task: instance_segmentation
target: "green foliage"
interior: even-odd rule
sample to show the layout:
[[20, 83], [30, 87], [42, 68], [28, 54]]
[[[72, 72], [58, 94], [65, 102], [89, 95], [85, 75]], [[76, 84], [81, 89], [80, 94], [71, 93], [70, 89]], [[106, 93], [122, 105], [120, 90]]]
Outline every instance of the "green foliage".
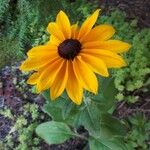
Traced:
[[149, 148], [147, 143], [150, 138], [150, 133], [149, 135], [150, 127], [150, 121], [147, 120], [144, 115], [140, 114], [136, 114], [135, 116], [129, 117], [127, 122], [126, 124], [128, 125], [129, 131], [127, 135], [125, 140], [127, 144], [128, 147], [132, 147], [134, 149], [147, 150]]
[[127, 148], [121, 140], [115, 139], [108, 140], [100, 139], [98, 137], [98, 139], [91, 137], [89, 139], [89, 146], [91, 150], [101, 150], [99, 149], [104, 150], [127, 150]]
[[129, 42], [132, 46], [132, 48], [127, 53], [123, 55], [126, 60], [128, 64], [128, 66], [124, 68], [117, 70], [113, 71], [113, 75], [115, 78], [115, 85], [118, 90], [118, 93], [116, 97], [119, 101], [124, 100], [128, 102], [133, 103], [137, 101], [138, 97], [133, 95], [135, 92], [147, 86], [146, 84], [147, 82], [147, 77], [150, 73], [150, 67], [149, 69], [150, 64], [149, 60], [150, 56], [149, 48], [150, 38], [150, 29], [144, 29], [140, 31], [139, 30], [136, 25], [137, 20], [134, 20], [130, 22], [126, 22], [125, 19], [125, 14], [117, 10], [110, 14], [110, 16], [102, 16], [98, 22], [99, 23], [103, 23], [112, 24], [115, 28], [116, 30], [116, 34], [114, 38]]
[[74, 134], [66, 124], [61, 122], [49, 121], [51, 122], [46, 122], [42, 124], [39, 125], [36, 129], [36, 133], [42, 138], [49, 144], [58, 144], [62, 143], [73, 136]]
[[74, 23], [78, 22], [80, 23], [88, 17], [90, 13], [91, 13], [98, 7], [97, 3], [98, 5], [98, 0], [94, 0], [92, 3], [87, 1], [88, 0], [76, 0], [75, 2], [71, 3], [70, 4], [69, 0], [67, 0], [67, 2], [64, 0], [62, 2], [63, 9], [62, 7], [62, 9], [68, 13], [69, 17], [69, 18], [73, 24]]
[[149, 58], [148, 45], [150, 42], [150, 30], [146, 29], [144, 30], [141, 31], [141, 32], [134, 36], [132, 46], [133, 44], [133, 46], [130, 52], [125, 56], [127, 59], [129, 65], [126, 68], [118, 70], [115, 74], [116, 78], [115, 82], [118, 89], [120, 93], [125, 93], [122, 95], [126, 96], [127, 101], [133, 103], [138, 100], [138, 97], [134, 96], [134, 92], [144, 87], [146, 82], [147, 82], [146, 76], [149, 74], [150, 74], [150, 67], [149, 69], [150, 64], [148, 58]]
[[23, 56], [21, 52], [19, 51], [17, 52], [15, 51], [20, 49], [20, 45], [19, 47], [17, 39], [13, 39], [3, 38], [1, 39], [0, 40], [0, 61], [1, 59], [0, 64], [0, 68], [5, 65], [10, 63], [10, 60], [12, 63], [15, 59], [15, 61], [19, 61], [22, 56]]
[[13, 115], [11, 111], [11, 110], [6, 107], [2, 110], [1, 108], [0, 113], [0, 114], [7, 118], [12, 119], [13, 119]]
[[0, 17], [0, 21], [3, 21], [4, 18], [6, 13], [7, 13], [9, 8], [9, 4], [10, 0], [2, 0], [4, 1], [0, 1], [0, 15], [1, 13]]
[[85, 18], [89, 13], [90, 12], [94, 10], [97, 5], [95, 3], [97, 2], [91, 3], [90, 3], [85, 0], [81, 0], [83, 1], [78, 0], [74, 3], [70, 3], [70, 1], [68, 0], [62, 0], [61, 2], [58, 0], [53, 1], [53, 0], [36, 1], [24, 0], [13, 1], [7, 0], [0, 0], [0, 36], [2, 37], [0, 41], [0, 60], [1, 60], [0, 64], [0, 68], [7, 64], [11, 63], [18, 60], [21, 60], [26, 52], [26, 51], [30, 49], [32, 45], [40, 44], [44, 44], [44, 43], [48, 38], [48, 36], [44, 35], [46, 32], [45, 30], [49, 22], [54, 20], [55, 17], [59, 10], [63, 10], [69, 13], [70, 15], [70, 19], [74, 20], [75, 18], [77, 21], [77, 17], [81, 20]]
[[26, 37], [27, 29], [28, 31], [29, 20], [31, 20], [31, 13], [28, 13], [32, 11], [31, 10], [29, 2], [25, 0], [14, 1], [6, 0], [3, 1], [1, 0], [1, 4], [0, 13], [1, 11], [0, 23], [1, 27], [0, 28], [0, 33], [2, 37], [0, 44], [1, 45], [0, 50], [2, 60], [2, 64], [0, 64], [0, 67], [13, 61], [22, 57], [22, 52], [21, 52], [24, 48], [25, 45], [22, 43], [27, 39]]
[[[24, 110], [23, 115], [16, 116], [10, 115], [10, 109], [8, 108], [5, 109], [1, 114], [6, 117], [10, 118], [15, 123], [11, 129], [9, 133], [4, 140], [2, 144], [3, 144], [3, 148], [6, 150], [8, 150], [12, 148], [18, 150], [27, 150], [30, 146], [32, 150], [33, 149], [39, 150], [38, 145], [40, 143], [40, 139], [34, 136], [35, 129], [37, 126], [39, 122], [39, 116], [38, 107], [36, 104], [26, 103], [23, 108]], [[17, 144], [16, 145], [13, 137], [13, 134], [17, 134], [18, 135], [16, 141], [19, 143]], [[32, 120], [29, 122], [28, 123], [28, 118], [30, 115]], [[8, 116], [9, 115], [11, 116]], [[14, 117], [11, 117], [12, 116]]]
[[[111, 89], [114, 89], [114, 83], [112, 78], [111, 78], [107, 80], [105, 78], [100, 80], [101, 84], [101, 91], [100, 89], [98, 96], [93, 96], [95, 95], [86, 92], [83, 101], [84, 101], [82, 105], [78, 106], [77, 106], [67, 97], [66, 93], [65, 93], [55, 101], [51, 101], [50, 96], [49, 90], [44, 92], [43, 95], [47, 101], [43, 109], [54, 121], [53, 121], [39, 125], [36, 130], [37, 134], [49, 143], [52, 144], [61, 143], [73, 136], [76, 136], [83, 139], [89, 140], [91, 149], [93, 150], [97, 150], [97, 148], [93, 146], [92, 142], [96, 142], [98, 146], [102, 145], [102, 147], [106, 146], [110, 147], [114, 150], [116, 148], [124, 150], [126, 146], [123, 144], [118, 144], [122, 141], [123, 143], [123, 136], [124, 138], [126, 132], [125, 129], [124, 125], [117, 119], [113, 117], [112, 116], [112, 115], [108, 113], [110, 109], [114, 106], [114, 102], [115, 92]], [[82, 126], [88, 131], [89, 135], [89, 137], [84, 137], [76, 132], [77, 128], [79, 127]], [[66, 137], [65, 136], [67, 135], [58, 136], [57, 133], [60, 134], [65, 131], [64, 130], [61, 126], [62, 122], [63, 124], [62, 126], [68, 126], [67, 128], [71, 127], [69, 128], [73, 129], [68, 131], [72, 132]], [[56, 124], [60, 126], [60, 127], [56, 128]], [[109, 90], [110, 98], [107, 93]], [[65, 140], [62, 141], [62, 136]], [[56, 121], [58, 122], [53, 122]]]
[[102, 138], [107, 140], [107, 139], [119, 136], [123, 136], [122, 137], [126, 135], [126, 130], [124, 125], [117, 119], [111, 115], [107, 113], [101, 115], [100, 124], [101, 129], [100, 136]]
[[[51, 0], [45, 0], [44, 2], [40, 1], [36, 2], [37, 1], [23, 0], [14, 1], [6, 0], [0, 0], [0, 36], [2, 37], [0, 41], [0, 54], [1, 52], [0, 59], [1, 59], [0, 68], [6, 64], [22, 59], [25, 52], [30, 48], [33, 43], [34, 39], [37, 38], [37, 33], [39, 32], [39, 28], [43, 27], [46, 28], [45, 23], [47, 26], [48, 20], [53, 16], [53, 10], [56, 10], [55, 9], [51, 7], [50, 3], [55, 3]], [[45, 19], [44, 21], [42, 20]]]
[[[113, 80], [112, 78], [105, 80], [107, 79], [100, 80], [101, 84], [101, 88], [99, 92], [99, 95], [94, 95], [89, 93], [85, 93], [85, 97], [83, 100], [85, 104], [81, 105], [80, 108], [70, 101], [68, 97], [65, 93], [55, 101], [51, 101], [50, 99], [50, 95], [49, 90], [44, 92], [43, 95], [46, 100], [47, 98], [47, 104], [45, 104], [43, 109], [47, 114], [51, 116], [53, 120], [58, 121], [64, 121], [68, 123], [72, 123], [73, 121], [75, 125], [78, 125], [78, 122], [81, 122], [82, 120], [86, 121], [85, 120], [80, 118], [84, 117], [84, 115], [88, 115], [88, 117], [91, 117], [94, 115], [91, 116], [91, 112], [93, 114], [92, 110], [97, 111], [100, 116], [99, 112], [101, 113], [105, 113], [105, 112], [110, 110], [114, 105], [115, 92], [112, 90], [111, 90], [114, 86]], [[97, 120], [99, 118], [90, 118], [86, 120], [88, 120], [92, 122], [89, 124], [93, 124], [95, 123], [93, 119]], [[110, 92], [111, 98], [108, 98], [107, 90], [108, 91]], [[82, 115], [80, 116], [80, 111], [81, 113]], [[77, 112], [79, 114], [76, 116]], [[107, 106], [105, 105], [107, 102]], [[83, 112], [85, 113], [82, 114], [82, 111]], [[72, 120], [76, 119], [75, 120], [75, 121]]]

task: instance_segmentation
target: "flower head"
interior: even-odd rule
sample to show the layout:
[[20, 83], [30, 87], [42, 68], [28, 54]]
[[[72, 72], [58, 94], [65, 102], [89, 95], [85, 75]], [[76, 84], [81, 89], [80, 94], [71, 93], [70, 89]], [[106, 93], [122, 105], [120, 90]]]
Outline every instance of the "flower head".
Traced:
[[96, 94], [97, 93], [98, 85], [96, 74], [98, 74], [105, 77], [109, 77], [108, 68], [119, 68], [126, 65], [125, 61], [122, 58], [119, 54], [126, 51], [130, 48], [130, 44], [117, 40], [109, 40], [114, 35], [115, 31], [113, 27], [109, 25], [100, 25], [93, 27], [98, 17], [100, 11], [98, 8], [92, 15], [88, 17], [80, 27], [76, 24], [71, 25], [71, 24], [66, 14], [62, 11], [59, 12], [56, 18], [56, 22], [52, 22], [48, 24], [47, 31], [51, 34], [49, 42], [44, 45], [38, 46], [33, 48], [27, 53], [28, 57], [21, 65], [20, 69], [24, 71], [35, 71], [30, 77], [27, 82], [32, 85], [36, 85], [37, 91], [40, 92], [47, 89], [50, 89], [50, 95], [52, 100], [53, 100], [60, 96], [63, 92], [65, 90], [72, 101], [77, 104], [81, 104], [82, 100], [83, 93], [83, 89], [85, 89]]

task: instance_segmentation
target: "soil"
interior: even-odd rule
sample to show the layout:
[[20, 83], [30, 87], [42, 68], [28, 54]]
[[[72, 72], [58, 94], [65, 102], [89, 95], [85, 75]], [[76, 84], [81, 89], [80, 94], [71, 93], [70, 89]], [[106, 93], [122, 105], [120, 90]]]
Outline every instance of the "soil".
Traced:
[[113, 8], [117, 8], [125, 12], [126, 12], [127, 16], [127, 20], [131, 20], [136, 18], [138, 21], [138, 26], [141, 28], [146, 27], [150, 27], [150, 1], [148, 0], [100, 0], [100, 7], [102, 8], [105, 13], [109, 13]]
[[[41, 108], [44, 102], [42, 98], [36, 95], [27, 90], [22, 92], [16, 88], [15, 82], [19, 82], [24, 81], [26, 80], [26, 76], [21, 75], [21, 73], [18, 68], [18, 64], [14, 65], [10, 67], [7, 66], [3, 68], [0, 72], [0, 109], [4, 109], [5, 105], [6, 106], [12, 111], [13, 115], [17, 116], [21, 114], [23, 105], [27, 102], [21, 100], [23, 99], [27, 99], [34, 103], [35, 101], [32, 100], [37, 100], [36, 102]], [[127, 12], [127, 19], [130, 19], [137, 18], [139, 27], [150, 27], [150, 18], [149, 20], [150, 12], [150, 4], [149, 0], [131, 0], [133, 1], [125, 0], [101, 0], [100, 3], [101, 7], [103, 7], [106, 13], [112, 9], [113, 7], [118, 8], [122, 10]], [[116, 110], [114, 114], [118, 117], [121, 118], [126, 118], [130, 115], [132, 115], [136, 112], [142, 112], [146, 117], [150, 119], [150, 93], [146, 92], [147, 93], [144, 93], [139, 90], [137, 94], [140, 98], [140, 100], [132, 105], [130, 103], [130, 105], [124, 102], [118, 103], [117, 109]], [[86, 141], [79, 139], [75, 138], [77, 139], [72, 139], [62, 144], [58, 145], [53, 145], [49, 146], [49, 145], [43, 142], [40, 144], [41, 150], [78, 150], [82, 149], [86, 145]], [[0, 113], [0, 140], [3, 140], [9, 132], [14, 123], [11, 119], [6, 118], [2, 115]], [[31, 87], [24, 87], [25, 89]]]
[[118, 118], [123, 119], [124, 117], [124, 119], [128, 117], [133, 115], [134, 114], [139, 112], [143, 113], [146, 117], [148, 119], [150, 119], [150, 91], [146, 92], [142, 93], [144, 92], [139, 93], [139, 99], [136, 103], [130, 104], [126, 103], [125, 101], [118, 103], [116, 110], [114, 113], [114, 115]]

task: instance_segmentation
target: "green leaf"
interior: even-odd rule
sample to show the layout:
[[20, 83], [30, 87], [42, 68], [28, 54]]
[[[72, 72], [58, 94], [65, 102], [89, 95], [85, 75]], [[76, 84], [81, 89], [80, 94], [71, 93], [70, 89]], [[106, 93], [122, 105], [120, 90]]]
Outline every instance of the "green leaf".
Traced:
[[115, 87], [114, 80], [112, 77], [110, 78], [104, 78], [102, 81], [102, 92], [106, 100], [107, 99], [110, 101], [114, 101], [117, 91]]
[[88, 98], [85, 100], [89, 102], [85, 104], [76, 116], [75, 121], [75, 125], [78, 126], [82, 125], [88, 130], [91, 135], [99, 136], [100, 132], [100, 111], [97, 105], [93, 101]]
[[36, 128], [36, 132], [38, 136], [39, 136], [43, 139], [49, 144], [59, 144], [64, 142], [73, 136], [74, 134], [66, 124], [64, 123], [52, 121], [48, 122], [46, 122], [41, 124]]
[[44, 97], [48, 100], [48, 103], [45, 105], [44, 106], [43, 110], [49, 115], [51, 116], [54, 121], [64, 122], [75, 127], [78, 127], [82, 125], [91, 133], [89, 134], [95, 134], [93, 135], [98, 136], [100, 133], [100, 113], [101, 109], [100, 108], [95, 101], [93, 101], [89, 98], [86, 99], [86, 104], [83, 103], [82, 105], [78, 106], [76, 106], [71, 102], [67, 99], [66, 94], [63, 94], [59, 99], [55, 101], [51, 101], [49, 95], [50, 95], [48, 90], [43, 93]]
[[51, 117], [53, 117], [51, 118], [55, 121], [59, 121], [63, 120], [62, 117], [62, 112], [61, 108], [57, 107], [54, 106], [49, 104], [45, 104], [43, 107], [43, 111], [49, 115]]
[[115, 98], [117, 91], [115, 88], [114, 81], [114, 79], [112, 78], [103, 78], [99, 79], [99, 86], [100, 84], [99, 88], [98, 95], [91, 96], [93, 97], [91, 98], [96, 104], [97, 102], [98, 107], [100, 108], [101, 112], [105, 112], [109, 111], [112, 107], [114, 107]]
[[47, 101], [49, 104], [50, 100], [50, 94], [49, 90], [47, 90], [43, 92], [42, 95]]
[[128, 150], [125, 144], [119, 139], [108, 139], [106, 140], [98, 138], [98, 139], [91, 137], [90, 136], [89, 141], [90, 150]]
[[44, 105], [43, 110], [46, 113], [50, 116], [51, 116], [54, 121], [64, 122], [70, 125], [72, 125], [73, 124], [75, 115], [78, 113], [78, 109], [81, 107], [75, 105], [73, 102], [71, 102], [65, 93], [54, 101], [51, 101], [49, 94], [49, 90], [44, 92], [43, 91], [43, 95], [47, 100], [47, 104]]
[[101, 111], [99, 107], [94, 101], [88, 98], [84, 101], [86, 101], [86, 104], [80, 110], [78, 114], [76, 114], [75, 121], [75, 123], [74, 121], [76, 127], [83, 125], [89, 132], [89, 134], [95, 137], [100, 137], [104, 139], [110, 138], [116, 136], [123, 136], [127, 133], [126, 132], [125, 128], [118, 119], [114, 117], [110, 114], [106, 113], [101, 113]]
[[101, 130], [100, 137], [104, 139], [111, 138], [115, 136], [125, 136], [126, 134], [126, 130], [124, 126], [118, 119], [114, 117], [110, 114], [106, 113], [108, 114], [103, 114], [101, 115], [100, 124], [101, 128], [100, 126]]
[[62, 116], [64, 120], [68, 118], [70, 114], [72, 109], [73, 109], [74, 105], [70, 100], [67, 100], [62, 110]]
[[64, 104], [65, 106], [67, 102], [68, 104], [68, 98], [66, 94], [64, 93], [54, 101], [52, 99], [51, 101], [50, 94], [50, 90], [47, 90], [42, 93], [43, 97], [48, 101], [46, 102], [52, 105], [56, 105], [54, 106], [62, 108], [63, 106], [64, 108]]

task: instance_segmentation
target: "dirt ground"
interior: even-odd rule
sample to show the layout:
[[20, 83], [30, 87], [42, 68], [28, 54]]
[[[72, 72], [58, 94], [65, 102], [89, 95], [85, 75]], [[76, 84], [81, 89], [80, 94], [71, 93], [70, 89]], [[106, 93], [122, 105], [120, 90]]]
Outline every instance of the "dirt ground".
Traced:
[[125, 11], [127, 15], [127, 19], [132, 19], [137, 18], [138, 20], [138, 26], [142, 28], [145, 27], [150, 27], [150, 1], [148, 0], [100, 0], [99, 4], [101, 8], [104, 8], [104, 12], [107, 13], [113, 9], [114, 7], [119, 9]]

